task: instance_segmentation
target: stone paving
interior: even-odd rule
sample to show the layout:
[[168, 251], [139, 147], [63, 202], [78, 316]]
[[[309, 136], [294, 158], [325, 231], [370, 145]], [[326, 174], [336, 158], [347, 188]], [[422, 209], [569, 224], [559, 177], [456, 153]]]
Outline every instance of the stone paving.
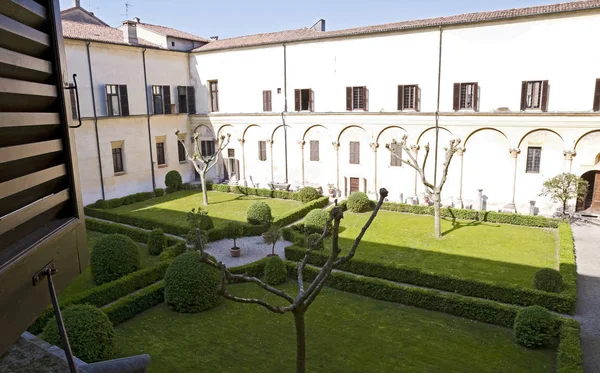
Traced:
[[[233, 245], [233, 240], [229, 239], [225, 239], [208, 243], [205, 251], [216, 258], [217, 260], [221, 261], [229, 268], [254, 262], [263, 258], [272, 252], [272, 244], [264, 244], [262, 236], [253, 236], [251, 237], [244, 237], [236, 240], [237, 246], [241, 248], [241, 256], [236, 258], [231, 257], [229, 250]], [[284, 259], [284, 248], [291, 245], [291, 242], [280, 240], [275, 244], [275, 253]]]

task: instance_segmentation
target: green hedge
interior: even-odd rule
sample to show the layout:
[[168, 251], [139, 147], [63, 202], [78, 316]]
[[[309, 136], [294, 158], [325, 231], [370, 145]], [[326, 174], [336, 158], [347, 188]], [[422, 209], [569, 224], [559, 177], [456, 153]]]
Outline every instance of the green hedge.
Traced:
[[[474, 280], [465, 279], [455, 276], [428, 272], [419, 268], [402, 265], [394, 265], [371, 262], [355, 258], [337, 269], [361, 275], [452, 292], [464, 295], [524, 306], [539, 305], [551, 310], [562, 313], [573, 314], [576, 300], [571, 293], [564, 292], [559, 294], [545, 292], [538, 290]], [[294, 246], [290, 246], [285, 249], [286, 260], [301, 261], [305, 253], [305, 249]], [[312, 252], [309, 263], [318, 266], [322, 266], [328, 257], [328, 253]], [[369, 250], [366, 246], [363, 250]]]
[[583, 373], [583, 355], [580, 340], [580, 325], [575, 319], [565, 319], [562, 324], [559, 330], [559, 336], [560, 342], [558, 347], [557, 360], [557, 373]]
[[105, 209], [110, 209], [122, 206], [144, 201], [155, 197], [153, 192], [141, 192], [130, 195], [118, 198], [111, 199], [107, 200], [99, 200], [92, 204], [86, 206], [92, 208]]
[[[462, 209], [457, 209], [444, 206], [441, 210], [441, 217], [452, 218], [467, 220], [474, 220], [486, 222], [510, 224], [517, 225], [539, 227], [557, 228], [560, 222], [560, 219], [552, 219], [540, 216], [535, 216], [496, 212], [492, 211], [482, 211]], [[423, 215], [434, 215], [434, 208], [430, 206], [413, 205], [389, 202], [385, 202], [380, 209], [385, 210]]]
[[107, 220], [118, 223], [130, 225], [140, 228], [151, 230], [155, 228], [161, 228], [166, 233], [181, 236], [183, 236], [188, 233], [189, 228], [167, 223], [150, 220], [134, 216], [117, 213], [109, 210], [97, 209], [91, 208], [88, 206], [84, 208], [86, 216], [94, 217], [100, 219]]
[[285, 215], [274, 219], [273, 225], [284, 226], [292, 223], [302, 218], [309, 212], [314, 209], [326, 207], [329, 202], [329, 197], [322, 197], [318, 199], [305, 204], [297, 208], [290, 211]]
[[[110, 303], [130, 293], [147, 286], [162, 279], [170, 262], [165, 261], [160, 263], [154, 267], [140, 270], [123, 277], [117, 280], [100, 285], [90, 289], [82, 293], [77, 296], [60, 303], [61, 309], [70, 304], [89, 304], [100, 307]], [[39, 334], [42, 330], [50, 318], [54, 315], [51, 307], [48, 307], [28, 329], [32, 334]]]
[[570, 313], [571, 315], [574, 311], [574, 306], [577, 296], [577, 269], [575, 257], [575, 252], [574, 241], [571, 227], [568, 223], [562, 222], [558, 225], [559, 245], [559, 271], [563, 280], [563, 290], [560, 294], [573, 302], [573, 306]]
[[[140, 243], [147, 244], [150, 234], [151, 233], [143, 229], [125, 226], [121, 224], [94, 219], [86, 218], [86, 229], [100, 233], [111, 234], [123, 234], [131, 238], [135, 241]], [[172, 246], [182, 241], [175, 238], [167, 236], [167, 246]]]
[[207, 189], [217, 191], [229, 193], [228, 192], [239, 194], [260, 196], [265, 197], [272, 198], [287, 199], [300, 200], [299, 193], [282, 190], [276, 190], [260, 188], [256, 188], [240, 186], [234, 186], [232, 187], [226, 184], [213, 184], [207, 183]]
[[119, 300], [105, 308], [103, 310], [108, 316], [113, 325], [116, 325], [132, 318], [138, 314], [164, 301], [164, 281], [160, 281], [147, 287], [136, 293], [130, 294], [119, 299]]

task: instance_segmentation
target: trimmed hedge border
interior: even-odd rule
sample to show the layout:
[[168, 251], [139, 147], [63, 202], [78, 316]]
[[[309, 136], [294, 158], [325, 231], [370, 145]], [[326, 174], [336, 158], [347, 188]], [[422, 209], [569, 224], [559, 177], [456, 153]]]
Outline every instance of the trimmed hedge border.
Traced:
[[106, 313], [113, 325], [116, 325], [132, 318], [138, 314], [160, 303], [164, 302], [164, 281], [160, 281], [147, 287], [136, 293], [130, 294], [121, 298], [114, 303], [102, 309]]
[[329, 197], [321, 197], [320, 199], [314, 200], [303, 205], [289, 212], [285, 215], [281, 217], [274, 219], [273, 224], [275, 225], [284, 226], [292, 223], [304, 217], [309, 212], [314, 209], [326, 207], [329, 202]]
[[[482, 211], [452, 208], [444, 206], [441, 210], [441, 217], [468, 220], [473, 220], [494, 223], [498, 223], [527, 226], [538, 227], [557, 228], [562, 220], [548, 218], [540, 216], [535, 216], [507, 213], [503, 213], [491, 211]], [[434, 206], [411, 205], [401, 203], [385, 202], [380, 209], [384, 210], [423, 215], [434, 215]]]
[[[147, 244], [148, 240], [150, 236], [150, 232], [139, 228], [129, 227], [116, 223], [109, 222], [86, 218], [85, 221], [87, 230], [108, 234], [123, 234], [131, 238], [135, 241], [139, 243]], [[171, 237], [167, 236], [167, 245], [171, 246], [177, 244], [178, 240]]]
[[557, 373], [583, 373], [583, 356], [580, 339], [580, 325], [575, 319], [564, 319], [559, 329], [559, 337], [560, 341], [557, 354]]

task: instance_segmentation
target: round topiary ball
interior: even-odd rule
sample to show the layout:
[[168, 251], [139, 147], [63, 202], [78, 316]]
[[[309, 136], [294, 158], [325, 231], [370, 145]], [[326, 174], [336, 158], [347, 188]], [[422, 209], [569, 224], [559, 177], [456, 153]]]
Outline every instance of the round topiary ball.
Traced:
[[310, 233], [320, 233], [322, 234], [324, 230], [329, 218], [329, 214], [327, 211], [319, 209], [314, 209], [309, 212], [306, 216], [304, 220], [304, 224], [305, 232]]
[[94, 281], [97, 285], [108, 282], [113, 281], [139, 269], [140, 267], [140, 262], [138, 246], [132, 239], [127, 236], [120, 234], [111, 234], [100, 238], [95, 244], [92, 250], [90, 258], [91, 273]]
[[286, 281], [287, 277], [287, 272], [286, 267], [282, 259], [278, 255], [269, 257], [265, 266], [265, 281], [270, 285], [277, 285], [281, 284]]
[[[317, 233], [311, 233], [307, 238], [307, 247], [310, 248], [318, 241], [321, 236], [321, 234]], [[316, 250], [321, 250], [324, 248], [324, 244], [322, 240], [316, 247], [313, 248]]]
[[150, 255], [159, 255], [167, 246], [167, 240], [163, 230], [159, 228], [155, 228], [155, 229], [151, 231], [147, 244], [148, 246], [148, 251]]
[[250, 205], [247, 211], [247, 221], [251, 224], [257, 225], [266, 224], [270, 224], [273, 219], [271, 209], [268, 204], [262, 201], [256, 201]]
[[[114, 351], [115, 341], [116, 335], [112, 324], [107, 315], [102, 311], [96, 307], [89, 305], [71, 305], [62, 311], [63, 320], [68, 337], [70, 346], [74, 355], [84, 361], [90, 363], [110, 359]], [[48, 322], [43, 331], [43, 339], [49, 343], [54, 345], [63, 347], [57, 325], [56, 318], [52, 317]]]
[[559, 271], [553, 269], [547, 268], [543, 268], [536, 272], [534, 281], [534, 285], [536, 289], [549, 292], [558, 293], [562, 291], [564, 285], [562, 276]]
[[298, 193], [298, 196], [301, 202], [306, 203], [319, 198], [321, 196], [318, 191], [314, 188], [309, 186], [305, 186], [307, 187], [303, 187]]
[[170, 170], [165, 176], [165, 185], [172, 190], [178, 190], [181, 188], [182, 184], [182, 179], [181, 175], [178, 171], [174, 170]]
[[548, 346], [551, 340], [556, 333], [556, 327], [557, 325], [555, 317], [546, 309], [540, 306], [531, 306], [521, 309], [517, 314], [513, 328], [515, 340], [517, 343], [531, 348]]
[[195, 251], [182, 254], [176, 257], [167, 270], [164, 279], [164, 298], [169, 307], [175, 311], [183, 313], [194, 313], [203, 311], [214, 307], [218, 304], [220, 297], [217, 292], [220, 285], [220, 274], [218, 270], [208, 264], [201, 262], [199, 252]]
[[365, 193], [361, 192], [353, 192], [348, 198], [346, 204], [349, 211], [356, 213], [364, 212], [369, 210], [370, 206], [370, 201], [368, 197]]

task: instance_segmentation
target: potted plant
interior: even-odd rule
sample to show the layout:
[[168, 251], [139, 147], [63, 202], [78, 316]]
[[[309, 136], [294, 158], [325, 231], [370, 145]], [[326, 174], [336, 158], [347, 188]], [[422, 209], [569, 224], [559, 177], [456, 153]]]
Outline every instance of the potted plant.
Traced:
[[328, 186], [328, 190], [329, 194], [331, 197], [335, 197], [335, 185], [333, 183], [329, 183]]
[[241, 254], [241, 249], [237, 245], [236, 240], [243, 235], [243, 225], [238, 222], [233, 221], [229, 222], [225, 228], [225, 236], [228, 238], [233, 240], [233, 246], [230, 250], [230, 255], [233, 257], [239, 257]]
[[272, 225], [267, 233], [270, 237], [272, 248], [271, 254], [268, 254], [267, 257], [276, 256], [275, 251], [275, 246], [277, 242], [281, 239], [282, 234], [282, 230], [280, 226], [278, 225]]

